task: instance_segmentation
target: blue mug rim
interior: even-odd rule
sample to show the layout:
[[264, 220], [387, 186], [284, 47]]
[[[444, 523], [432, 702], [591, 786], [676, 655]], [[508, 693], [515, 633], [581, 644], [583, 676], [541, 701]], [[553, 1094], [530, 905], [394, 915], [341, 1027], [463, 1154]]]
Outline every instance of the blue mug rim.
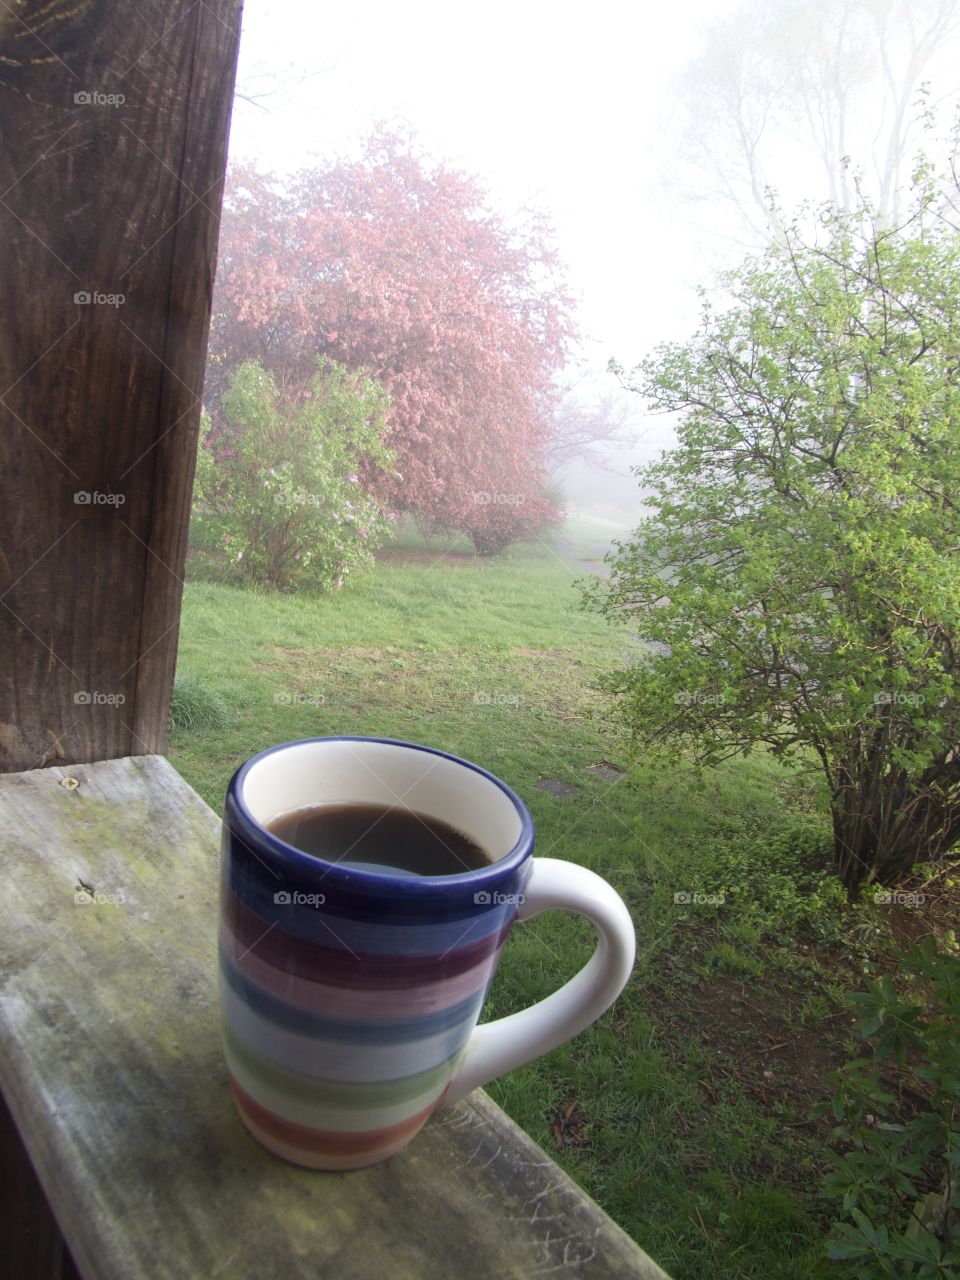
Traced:
[[[355, 888], [382, 892], [393, 897], [438, 894], [465, 886], [494, 885], [520, 868], [533, 851], [535, 831], [532, 815], [519, 795], [497, 776], [469, 760], [424, 744], [395, 739], [357, 735], [327, 735], [292, 740], [269, 747], [246, 760], [231, 777], [226, 793], [224, 823], [245, 841], [263, 849], [282, 866], [295, 873], [315, 872], [321, 867], [323, 873]], [[253, 766], [277, 752], [318, 742], [347, 742], [374, 743], [408, 748], [441, 757], [466, 768], [492, 782], [512, 803], [521, 820], [521, 831], [516, 844], [506, 855], [486, 867], [453, 875], [433, 876], [386, 875], [325, 860], [297, 848], [278, 838], [254, 818], [242, 797], [244, 780]]]

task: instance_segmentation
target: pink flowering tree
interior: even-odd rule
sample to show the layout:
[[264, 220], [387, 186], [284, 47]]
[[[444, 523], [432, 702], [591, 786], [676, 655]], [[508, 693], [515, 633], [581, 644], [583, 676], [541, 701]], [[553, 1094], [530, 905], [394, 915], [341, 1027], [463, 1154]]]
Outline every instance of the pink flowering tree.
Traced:
[[224, 550], [246, 580], [285, 589], [308, 587], [323, 590], [340, 588], [346, 575], [373, 564], [373, 552], [392, 528], [382, 502], [361, 483], [361, 470], [374, 466], [388, 476], [392, 457], [382, 440], [389, 400], [384, 390], [373, 379], [321, 358], [311, 379], [293, 392], [278, 385], [276, 378], [255, 361], [243, 364], [229, 376], [216, 421], [204, 413], [197, 469], [195, 523], [216, 517]]
[[[556, 376], [575, 337], [572, 307], [544, 218], [529, 214], [521, 227], [510, 227], [486, 207], [479, 185], [461, 173], [429, 163], [396, 135], [376, 134], [360, 159], [302, 173], [284, 185], [248, 166], [232, 169], [224, 208], [206, 397], [216, 407], [230, 369], [251, 358], [287, 380], [301, 378], [319, 353], [371, 374], [390, 394], [387, 441], [395, 457], [395, 472], [370, 464], [363, 468], [364, 483], [385, 505], [414, 514], [424, 530], [465, 530], [482, 551], [537, 532], [558, 510], [542, 492]], [[477, 501], [477, 493], [521, 495], [513, 504]]]

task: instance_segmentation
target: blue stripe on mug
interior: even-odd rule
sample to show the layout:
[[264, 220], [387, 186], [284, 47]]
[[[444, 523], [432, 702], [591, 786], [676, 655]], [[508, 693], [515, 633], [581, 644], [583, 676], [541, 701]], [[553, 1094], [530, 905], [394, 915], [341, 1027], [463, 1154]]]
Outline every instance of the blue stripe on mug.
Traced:
[[236, 895], [238, 900], [262, 922], [262, 928], [280, 929], [286, 936], [357, 954], [407, 956], [436, 955], [495, 936], [505, 929], [516, 915], [517, 903], [512, 901], [473, 905], [471, 917], [446, 917], [429, 924], [398, 922], [392, 914], [380, 917], [380, 921], [365, 920], [338, 913], [329, 895], [318, 890], [296, 897], [296, 891], [279, 890], [272, 894], [262, 891]]
[[287, 1030], [262, 1017], [235, 992], [221, 973], [220, 994], [222, 1014], [232, 1033], [248, 1048], [292, 1071], [340, 1082], [382, 1082], [406, 1077], [451, 1060], [468, 1041], [476, 1021], [476, 1010], [458, 1024], [426, 1037], [386, 1044], [352, 1043], [337, 1039], [323, 1039]]
[[479, 1012], [485, 993], [484, 988], [445, 1009], [407, 1019], [380, 1019], [340, 1017], [310, 1013], [266, 991], [241, 972], [221, 948], [220, 961], [223, 976], [234, 992], [262, 1017], [283, 1028], [301, 1035], [359, 1044], [394, 1044], [422, 1039], [453, 1027]]

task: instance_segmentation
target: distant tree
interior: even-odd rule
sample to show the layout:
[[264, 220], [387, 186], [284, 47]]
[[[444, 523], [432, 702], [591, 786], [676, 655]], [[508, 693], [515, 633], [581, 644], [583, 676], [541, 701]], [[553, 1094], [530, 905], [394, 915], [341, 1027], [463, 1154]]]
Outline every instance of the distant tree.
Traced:
[[763, 744], [786, 761], [817, 762], [830, 788], [836, 868], [852, 892], [863, 880], [894, 884], [918, 861], [943, 859], [960, 837], [960, 239], [939, 217], [939, 194], [926, 184], [902, 229], [885, 229], [870, 208], [824, 214], [817, 239], [788, 226], [784, 241], [723, 278], [732, 305], [720, 312], [705, 301], [700, 332], [687, 343], [663, 346], [635, 372], [634, 384], [654, 409], [679, 414], [678, 446], [638, 474], [652, 492], [644, 499], [654, 513], [613, 556], [610, 583], [598, 583], [589, 598], [609, 617], [627, 623], [651, 648], [640, 661], [606, 679], [630, 735], [647, 748], [688, 749], [705, 765]]
[[[707, 29], [703, 50], [678, 78], [670, 98], [672, 115], [679, 120], [679, 139], [672, 172], [688, 197], [716, 209], [718, 201], [735, 214], [733, 235], [756, 246], [784, 233], [781, 214], [771, 204], [770, 189], [782, 194], [791, 187], [791, 169], [818, 184], [799, 193], [814, 200], [830, 199], [838, 208], [853, 209], [857, 199], [847, 159], [860, 171], [882, 218], [897, 219], [899, 193], [907, 185], [927, 112], [925, 86], [941, 64], [939, 94], [949, 96], [960, 92], [955, 40], [960, 19], [960, 0], [752, 0], [733, 13], [713, 21]], [[809, 156], [813, 170], [803, 168], [803, 156]]]
[[600, 395], [592, 394], [581, 379], [568, 385], [554, 408], [547, 448], [548, 464], [552, 472], [577, 461], [601, 470], [612, 468], [615, 450], [628, 448], [636, 442], [636, 408], [622, 392], [606, 392]]
[[[522, 492], [510, 487], [478, 492], [474, 496], [474, 511], [465, 513], [462, 526], [463, 530], [472, 540], [478, 553], [483, 556], [497, 555], [515, 542], [535, 539], [562, 521], [564, 515], [562, 497], [552, 486], [545, 485]], [[510, 485], [511, 481], [507, 477], [503, 483]]]
[[388, 471], [392, 458], [383, 443], [388, 396], [375, 381], [322, 358], [308, 384], [289, 390], [254, 361], [231, 372], [216, 423], [205, 412], [197, 466], [195, 522], [201, 524], [212, 514], [218, 515], [223, 547], [243, 578], [282, 589], [308, 587], [324, 590], [340, 588], [346, 575], [373, 564], [373, 553], [391, 529], [381, 503], [360, 484], [360, 470], [371, 462]]
[[[534, 215], [514, 229], [487, 208], [479, 185], [459, 172], [430, 164], [395, 134], [377, 134], [360, 159], [302, 173], [284, 187], [252, 168], [233, 168], [226, 197], [212, 326], [208, 398], [215, 407], [225, 374], [243, 360], [259, 359], [266, 368], [294, 378], [320, 353], [377, 378], [391, 396], [388, 443], [396, 458], [395, 475], [367, 469], [364, 479], [386, 504], [414, 514], [426, 530], [463, 529], [482, 538], [484, 522], [495, 521], [502, 542], [510, 513], [550, 511], [537, 500], [545, 474], [555, 375], [564, 364], [574, 333], [573, 312], [544, 218]], [[499, 510], [475, 501], [476, 493], [521, 494], [523, 501]], [[531, 522], [517, 520], [518, 533]]]

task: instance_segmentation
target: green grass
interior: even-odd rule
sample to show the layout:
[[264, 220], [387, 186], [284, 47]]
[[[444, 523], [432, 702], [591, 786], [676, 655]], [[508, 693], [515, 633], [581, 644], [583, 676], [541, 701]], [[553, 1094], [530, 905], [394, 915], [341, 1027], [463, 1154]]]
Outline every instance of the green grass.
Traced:
[[489, 560], [389, 562], [325, 598], [246, 591], [227, 584], [189, 582], [184, 596], [178, 671], [200, 679], [225, 697], [234, 712], [226, 727], [177, 739], [178, 761], [191, 770], [190, 779], [211, 805], [219, 805], [229, 773], [255, 749], [289, 738], [345, 731], [415, 737], [429, 744], [483, 757], [484, 764], [513, 778], [535, 782], [539, 775], [565, 776], [572, 767], [556, 724], [573, 728], [594, 755], [586, 763], [599, 759], [604, 738], [586, 722], [584, 713], [600, 701], [585, 688], [594, 673], [626, 654], [628, 641], [596, 617], [579, 613], [571, 566], [545, 546]]
[[611, 520], [595, 513], [583, 512], [580, 516], [568, 518], [559, 532], [559, 536], [573, 553], [591, 560], [602, 560], [614, 540], [628, 540], [633, 527], [620, 520]]
[[[463, 755], [500, 775], [523, 795], [536, 818], [538, 854], [580, 862], [607, 878], [626, 899], [637, 926], [638, 960], [628, 987], [611, 1011], [575, 1041], [489, 1085], [489, 1092], [676, 1280], [797, 1280], [849, 1274], [823, 1261], [822, 1238], [830, 1210], [816, 1190], [824, 1165], [823, 1134], [808, 1125], [807, 1112], [821, 1073], [797, 1083], [767, 1048], [792, 1036], [847, 1036], [836, 1017], [842, 980], [799, 940], [810, 921], [793, 886], [805, 875], [822, 900], [815, 915], [827, 939], [840, 906], [810, 863], [823, 802], [815, 787], [790, 780], [764, 755], [729, 763], [700, 784], [690, 770], [629, 761], [590, 683], [599, 672], [632, 656], [629, 638], [577, 609], [576, 570], [549, 545], [522, 546], [495, 560], [442, 558], [406, 530], [409, 560], [391, 559], [334, 595], [316, 598], [260, 593], [204, 581], [189, 581], [184, 598], [178, 671], [221, 697], [228, 711], [224, 724], [175, 729], [171, 759], [216, 810], [233, 769], [266, 745], [298, 737], [346, 732], [409, 738]], [[484, 1016], [502, 1016], [550, 993], [586, 961], [592, 947], [590, 926], [570, 914], [548, 913], [513, 930]], [[762, 844], [777, 854], [755, 882], [748, 873], [746, 852]], [[541, 778], [563, 779], [580, 790], [559, 798], [536, 787]], [[603, 760], [623, 767], [625, 776], [613, 785], [588, 771]]]

